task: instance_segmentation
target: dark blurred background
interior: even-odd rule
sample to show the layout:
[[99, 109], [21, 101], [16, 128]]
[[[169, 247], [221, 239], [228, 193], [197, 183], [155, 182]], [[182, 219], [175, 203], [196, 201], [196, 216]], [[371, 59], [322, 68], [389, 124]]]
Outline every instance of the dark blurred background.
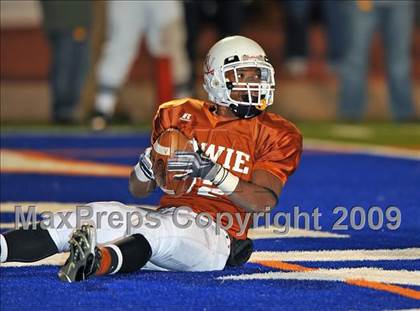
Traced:
[[[175, 10], [174, 16], [182, 18], [171, 29], [179, 40], [166, 46], [157, 42], [162, 34], [154, 31], [153, 18], [144, 18], [143, 30], [137, 29], [135, 35], [139, 37], [136, 47], [121, 47], [125, 54], [132, 48], [133, 62], [128, 61], [119, 81], [106, 83], [101, 74], [105, 56], [112, 52], [109, 41], [121, 39], [120, 46], [126, 44], [121, 37], [130, 32], [130, 22], [116, 6], [128, 5], [121, 1], [114, 3], [102, 1], [1, 1], [1, 124], [54, 122], [58, 124], [88, 124], [93, 116], [104, 113], [110, 120], [119, 118], [129, 124], [149, 123], [158, 102], [169, 96], [194, 96], [208, 98], [202, 89], [201, 63], [210, 47], [221, 37], [232, 34], [242, 34], [259, 42], [266, 51], [276, 71], [276, 99], [271, 109], [292, 120], [317, 121], [339, 120], [354, 122], [373, 120], [384, 120], [400, 122], [417, 122], [420, 114], [420, 1], [281, 1], [247, 0], [243, 1], [180, 1], [167, 11], [160, 9], [162, 19]], [[115, 109], [106, 108], [107, 101], [115, 101]], [[111, 11], [120, 14], [111, 20]], [[102, 99], [105, 104], [97, 104]], [[138, 14], [138, 19], [145, 15]]]

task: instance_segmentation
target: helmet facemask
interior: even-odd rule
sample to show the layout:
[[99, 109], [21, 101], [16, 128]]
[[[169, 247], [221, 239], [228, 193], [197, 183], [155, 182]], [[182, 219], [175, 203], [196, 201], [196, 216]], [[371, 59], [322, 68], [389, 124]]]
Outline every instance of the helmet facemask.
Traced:
[[222, 84], [226, 86], [225, 91], [225, 101], [221, 103], [227, 105], [238, 117], [245, 118], [250, 118], [259, 114], [272, 104], [274, 93], [274, 71], [271, 65], [264, 61], [249, 61], [251, 62], [229, 63], [223, 66], [221, 70], [223, 75]]

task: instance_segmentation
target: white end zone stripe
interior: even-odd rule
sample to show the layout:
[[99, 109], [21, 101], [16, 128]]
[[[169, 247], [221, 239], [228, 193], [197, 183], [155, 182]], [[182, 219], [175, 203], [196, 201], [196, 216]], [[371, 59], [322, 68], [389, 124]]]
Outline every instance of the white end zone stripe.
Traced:
[[[333, 262], [356, 261], [372, 261], [403, 260], [420, 260], [420, 248], [408, 248], [406, 249], [399, 249], [361, 250], [341, 250], [319, 251], [303, 251], [275, 252], [254, 252], [250, 258], [250, 262], [255, 262], [269, 260], [291, 262], [307, 262], [314, 261], [318, 262], [325, 261]], [[33, 263], [16, 263], [14, 262], [1, 264], [6, 267], [49, 265], [63, 265], [70, 253], [61, 253]]]
[[254, 280], [261, 279], [274, 280], [278, 279], [287, 280], [301, 280], [324, 281], [343, 281], [357, 279], [392, 284], [407, 285], [420, 286], [420, 271], [394, 270], [386, 270], [379, 268], [370, 268], [364, 267], [362, 268], [350, 268], [328, 269], [320, 269], [302, 272], [277, 272], [257, 273], [241, 275], [233, 275], [221, 277], [217, 279], [226, 280]]
[[11, 223], [0, 223], [0, 229], [14, 229], [15, 227], [15, 223], [13, 222]]
[[47, 258], [35, 262], [29, 263], [14, 262], [2, 263], [0, 266], [3, 267], [15, 267], [30, 266], [51, 265], [56, 265], [63, 266], [65, 262], [69, 256], [68, 252], [64, 253], [62, 253], [56, 254]]
[[289, 262], [310, 262], [314, 261], [318, 262], [327, 261], [335, 262], [340, 261], [365, 261], [400, 260], [420, 260], [420, 248], [407, 248], [405, 249], [382, 249], [370, 250], [364, 249], [342, 250], [331, 250], [309, 251], [283, 251], [261, 252], [254, 252], [251, 256], [250, 261], [255, 262], [267, 260], [273, 260]]
[[170, 148], [160, 145], [157, 140], [156, 140], [153, 145], [153, 148], [155, 152], [161, 155], [165, 156], [169, 156], [170, 154]]
[[[21, 206], [23, 211], [26, 212], [29, 206], [36, 206], [36, 213], [49, 212], [55, 212], [67, 210], [76, 210], [76, 207], [81, 206], [85, 206], [90, 203], [78, 203], [76, 202], [72, 203], [50, 202], [0, 202], [0, 213], [2, 212], [15, 213], [15, 206]], [[126, 205], [132, 207], [137, 207], [147, 209], [151, 209], [155, 210], [158, 207], [154, 205], [146, 205], [141, 204], [137, 205]]]
[[253, 228], [248, 231], [248, 237], [252, 239], [264, 239], [295, 238], [350, 238], [350, 235], [346, 234], [342, 234], [334, 233], [326, 231], [313, 230], [309, 230], [294, 228], [293, 227], [287, 228], [283, 226], [276, 227], [274, 226], [269, 226], [268, 228], [262, 227]]

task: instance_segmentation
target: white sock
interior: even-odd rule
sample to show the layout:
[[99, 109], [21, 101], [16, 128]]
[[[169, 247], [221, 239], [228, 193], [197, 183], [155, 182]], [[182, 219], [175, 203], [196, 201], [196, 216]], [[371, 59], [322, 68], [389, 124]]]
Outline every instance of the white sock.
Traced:
[[116, 253], [118, 258], [118, 262], [117, 266], [114, 271], [113, 271], [109, 274], [114, 274], [118, 272], [121, 268], [122, 267], [123, 259], [122, 253], [119, 247], [113, 244], [108, 244], [110, 245], [106, 245], [106, 247], [110, 248]]
[[115, 94], [110, 92], [102, 93], [101, 92], [96, 95], [95, 102], [95, 106], [96, 110], [106, 115], [111, 116], [114, 112], [115, 107], [117, 98]]
[[0, 256], [0, 263], [2, 263], [6, 261], [8, 253], [8, 249], [6, 241], [3, 235], [1, 233], [0, 235], [0, 247], [1, 251]]

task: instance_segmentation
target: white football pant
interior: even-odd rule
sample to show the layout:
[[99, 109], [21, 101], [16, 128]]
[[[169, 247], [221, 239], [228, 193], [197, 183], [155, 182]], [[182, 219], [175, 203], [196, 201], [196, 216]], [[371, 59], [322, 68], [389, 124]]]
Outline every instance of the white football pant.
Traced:
[[97, 243], [102, 245], [113, 242], [130, 235], [138, 233], [143, 235], [150, 244], [152, 251], [152, 257], [143, 269], [179, 271], [205, 271], [220, 270], [224, 268], [230, 252], [230, 239], [226, 231], [221, 228], [217, 228], [215, 224], [207, 222], [205, 218], [200, 219], [195, 213], [184, 208], [167, 208], [159, 210], [146, 209], [137, 207], [130, 207], [118, 202], [93, 202], [74, 210], [54, 214], [51, 228], [47, 229], [60, 252], [69, 251], [69, 240], [75, 228], [87, 223], [96, 227], [97, 237]]

